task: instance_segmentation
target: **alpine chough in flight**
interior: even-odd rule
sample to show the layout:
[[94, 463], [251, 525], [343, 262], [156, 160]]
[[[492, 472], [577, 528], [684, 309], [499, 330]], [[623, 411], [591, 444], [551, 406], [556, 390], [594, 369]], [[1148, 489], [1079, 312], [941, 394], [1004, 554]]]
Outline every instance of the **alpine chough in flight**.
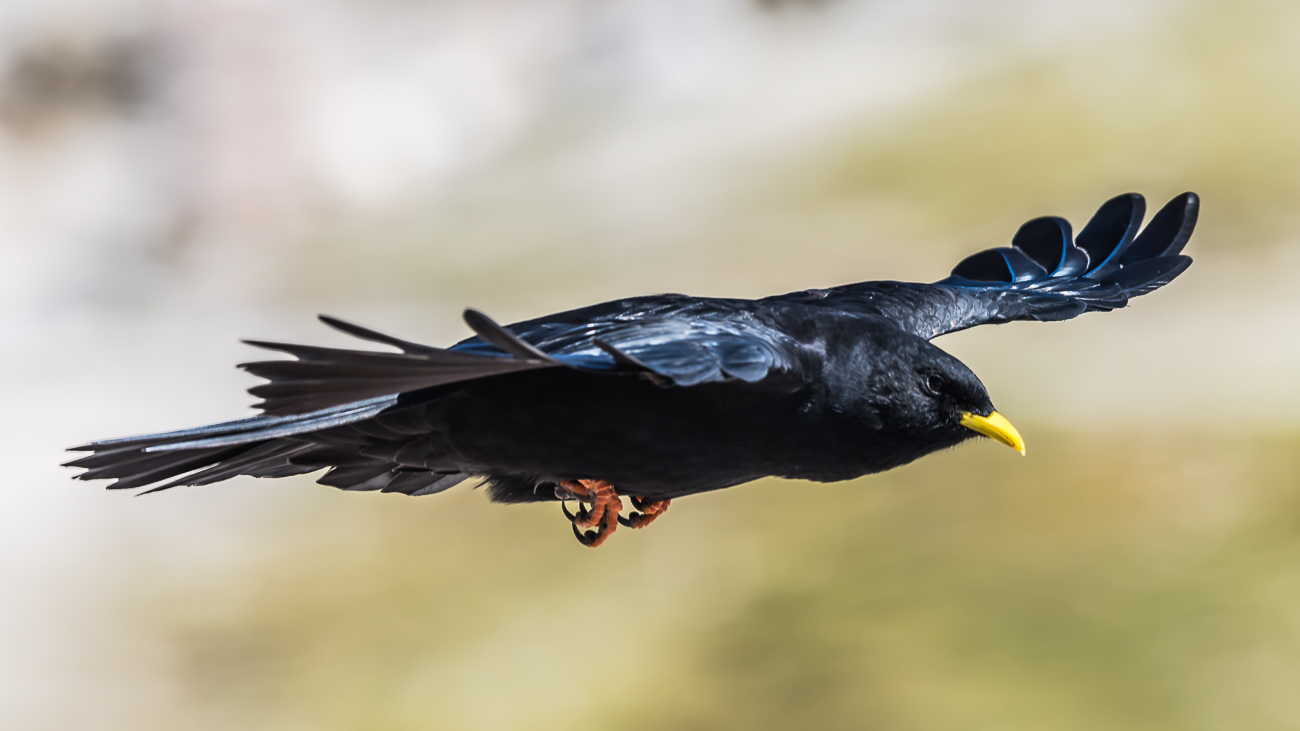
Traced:
[[[473, 308], [463, 319], [477, 335], [447, 348], [421, 345], [322, 315], [323, 323], [353, 336], [396, 348], [392, 353], [256, 341], [248, 344], [289, 354], [296, 359], [249, 362], [241, 367], [268, 382], [249, 391], [261, 399], [259, 416], [181, 431], [101, 441], [74, 448], [91, 453], [68, 464], [85, 469], [78, 479], [116, 479], [109, 489], [210, 484], [240, 475], [279, 477], [328, 470], [317, 482], [342, 489], [426, 495], [443, 491], [475, 475], [495, 502], [559, 501], [581, 543], [598, 547], [622, 524], [640, 528], [653, 521], [675, 498], [773, 476], [821, 481], [846, 480], [896, 467], [981, 434], [1025, 453], [1021, 435], [995, 408], [982, 383], [965, 365], [929, 342], [937, 336], [978, 325], [1023, 320], [1054, 321], [1116, 308], [1171, 281], [1192, 263], [1181, 253], [1197, 221], [1198, 197], [1187, 192], [1172, 199], [1139, 234], [1146, 204], [1139, 194], [1125, 194], [1107, 201], [1075, 238], [1066, 219], [1045, 216], [1023, 224], [1009, 246], [982, 251], [960, 262], [949, 277], [933, 284], [873, 281], [749, 300], [668, 295], [633, 297], [503, 326]], [[636, 510], [623, 517], [621, 497], [628, 497]], [[578, 500], [576, 515], [563, 503]]]

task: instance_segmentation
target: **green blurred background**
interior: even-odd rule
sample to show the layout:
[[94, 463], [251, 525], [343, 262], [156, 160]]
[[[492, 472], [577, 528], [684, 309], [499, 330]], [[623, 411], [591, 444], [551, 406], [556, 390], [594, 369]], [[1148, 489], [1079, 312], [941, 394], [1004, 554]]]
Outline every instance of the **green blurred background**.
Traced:
[[[0, 727], [18, 729], [953, 729], [1298, 729], [1300, 722], [1300, 302], [1293, 273], [1300, 265], [1300, 4], [1266, 0], [1049, 1], [415, 0], [243, 3], [224, 0], [18, 0], [0, 8], [0, 302], [6, 479], [0, 490]], [[1080, 223], [1110, 195], [1142, 191], [1153, 208], [1186, 189], [1204, 199], [1190, 270], [1173, 285], [1123, 311], [1057, 324], [975, 329], [937, 341], [971, 365], [1028, 441], [1028, 459], [983, 441], [880, 476], [831, 485], [771, 480], [679, 501], [650, 531], [622, 532], [596, 552], [578, 547], [554, 505], [494, 507], [468, 485], [432, 498], [344, 493], [302, 479], [234, 482], [136, 499], [67, 480], [61, 449], [81, 441], [235, 418], [249, 412], [240, 336], [346, 343], [311, 320], [323, 311], [433, 344], [463, 338], [459, 309], [472, 304], [505, 322], [622, 295], [669, 291], [743, 297], [876, 278], [938, 280], [966, 253], [1007, 242], [1023, 219], [1053, 213]]]

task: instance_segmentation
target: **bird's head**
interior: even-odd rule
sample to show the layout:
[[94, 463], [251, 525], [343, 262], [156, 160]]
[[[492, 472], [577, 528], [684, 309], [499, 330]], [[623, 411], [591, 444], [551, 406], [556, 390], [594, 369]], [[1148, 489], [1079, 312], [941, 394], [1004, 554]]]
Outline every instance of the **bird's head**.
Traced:
[[908, 336], [889, 344], [888, 349], [895, 360], [888, 368], [873, 368], [870, 390], [877, 399], [876, 406], [891, 428], [920, 437], [938, 447], [954, 444], [977, 435], [986, 436], [1025, 454], [1024, 442], [1015, 427], [995, 410], [988, 392], [977, 376], [961, 361], [921, 338]]
[[934, 421], [950, 429], [961, 427], [995, 440], [1025, 454], [1025, 445], [1019, 433], [1009, 421], [995, 410], [987, 390], [975, 374], [963, 362], [927, 342], [913, 360], [912, 372], [914, 396]]

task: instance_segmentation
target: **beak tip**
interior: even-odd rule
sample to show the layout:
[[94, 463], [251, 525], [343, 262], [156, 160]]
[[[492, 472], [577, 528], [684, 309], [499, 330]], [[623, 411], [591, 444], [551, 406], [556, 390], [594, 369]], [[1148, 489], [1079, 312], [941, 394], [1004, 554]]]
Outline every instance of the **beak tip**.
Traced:
[[962, 412], [961, 424], [966, 427], [995, 440], [1019, 452], [1022, 456], [1026, 456], [1026, 450], [1024, 442], [1015, 427], [1000, 414], [993, 410], [987, 417], [970, 412]]

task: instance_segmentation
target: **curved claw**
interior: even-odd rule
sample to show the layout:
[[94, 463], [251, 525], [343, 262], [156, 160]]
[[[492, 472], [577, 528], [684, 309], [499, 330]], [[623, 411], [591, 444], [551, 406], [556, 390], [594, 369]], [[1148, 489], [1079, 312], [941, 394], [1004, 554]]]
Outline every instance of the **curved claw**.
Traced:
[[597, 537], [594, 531], [586, 531], [585, 534], [578, 529], [576, 525], [571, 525], [574, 535], [580, 544], [590, 547]]
[[579, 499], [579, 508], [576, 514], [569, 511], [567, 507], [567, 501], [562, 499], [561, 502], [562, 511], [570, 522], [576, 524], [589, 524], [591, 514], [586, 508], [585, 504]]
[[625, 526], [638, 529], [647, 526], [654, 521], [667, 510], [670, 500], [654, 500], [630, 495], [630, 500], [640, 512], [633, 512], [625, 520], [620, 516], [619, 522]]

